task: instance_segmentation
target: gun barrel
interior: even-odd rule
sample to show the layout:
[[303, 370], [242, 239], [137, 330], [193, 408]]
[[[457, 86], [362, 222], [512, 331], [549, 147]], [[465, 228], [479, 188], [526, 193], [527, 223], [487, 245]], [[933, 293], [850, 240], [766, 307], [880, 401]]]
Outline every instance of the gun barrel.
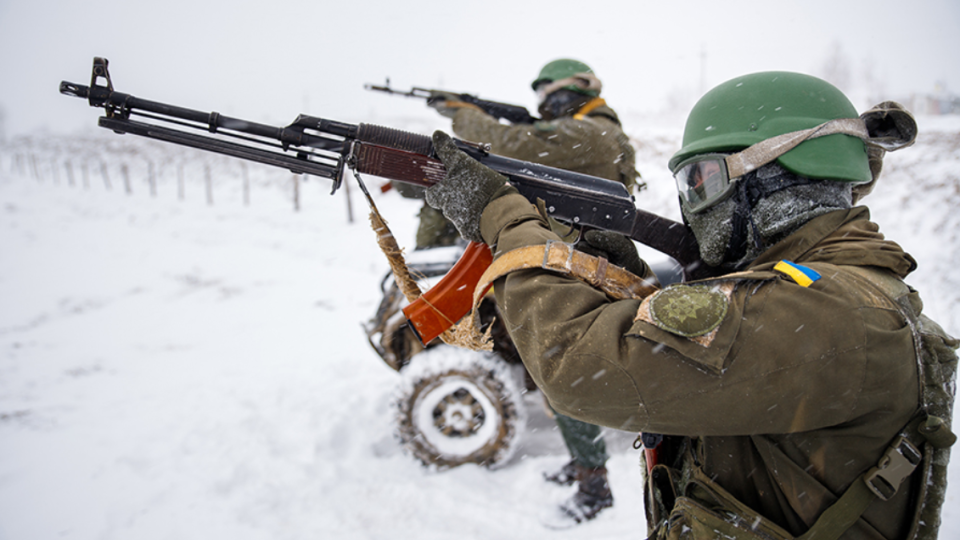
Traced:
[[414, 87], [410, 90], [405, 92], [393, 89], [388, 85], [376, 85], [367, 83], [363, 86], [365, 90], [382, 92], [393, 95], [425, 99], [430, 99], [433, 93], [432, 90]]
[[340, 173], [340, 166], [335, 160], [331, 163], [316, 161], [317, 156], [305, 156], [297, 157], [234, 143], [228, 141], [159, 126], [118, 118], [100, 117], [98, 125], [118, 133], [128, 133], [229, 156], [287, 169], [295, 173], [312, 175], [337, 181]]
[[131, 95], [113, 91], [103, 87], [91, 87], [63, 81], [59, 87], [62, 94], [89, 99], [91, 106], [107, 108], [107, 117], [123, 117], [144, 112], [153, 114], [155, 119], [166, 120], [174, 119], [195, 124], [188, 127], [205, 129], [211, 133], [217, 133], [223, 130], [233, 131], [278, 141], [285, 146], [299, 146], [336, 151], [340, 151], [343, 141], [327, 137], [307, 134], [300, 130], [287, 127], [278, 127], [223, 115], [216, 112], [206, 112], [135, 97]]

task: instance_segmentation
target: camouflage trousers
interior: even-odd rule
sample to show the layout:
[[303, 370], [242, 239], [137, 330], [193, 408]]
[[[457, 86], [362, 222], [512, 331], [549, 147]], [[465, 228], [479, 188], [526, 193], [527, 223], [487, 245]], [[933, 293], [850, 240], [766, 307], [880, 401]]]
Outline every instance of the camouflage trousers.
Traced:
[[603, 467], [608, 459], [605, 442], [602, 436], [600, 427], [565, 416], [554, 411], [556, 421], [566, 445], [573, 459], [583, 467], [592, 468]]
[[424, 204], [419, 213], [419, 225], [416, 236], [416, 249], [424, 249], [434, 247], [447, 246], [454, 245], [460, 237], [459, 233], [453, 224], [443, 216], [441, 212], [425, 204]]

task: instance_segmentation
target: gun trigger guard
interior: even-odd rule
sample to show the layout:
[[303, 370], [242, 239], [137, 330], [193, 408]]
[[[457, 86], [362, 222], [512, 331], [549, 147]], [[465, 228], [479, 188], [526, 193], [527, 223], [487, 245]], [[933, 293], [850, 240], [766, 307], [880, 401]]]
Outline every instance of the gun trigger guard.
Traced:
[[[578, 245], [581, 241], [585, 241], [584, 237], [587, 227], [581, 227], [576, 229], [577, 235], [575, 239], [571, 242], [574, 246]], [[571, 224], [571, 231], [576, 228]]]
[[[575, 246], [583, 239], [584, 227], [579, 227], [575, 224], [571, 223], [568, 225], [555, 219], [551, 220], [551, 227], [557, 235], [559, 235], [565, 242]], [[553, 225], [555, 224], [569, 227], [564, 233]]]

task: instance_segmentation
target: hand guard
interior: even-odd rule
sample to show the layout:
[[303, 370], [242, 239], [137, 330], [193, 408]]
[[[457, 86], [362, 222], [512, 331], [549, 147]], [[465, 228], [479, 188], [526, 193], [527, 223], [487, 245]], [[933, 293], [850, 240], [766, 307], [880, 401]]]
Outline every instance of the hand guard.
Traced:
[[445, 180], [428, 188], [425, 194], [427, 204], [438, 210], [455, 225], [461, 236], [468, 241], [483, 242], [480, 232], [480, 218], [483, 211], [497, 190], [506, 184], [506, 178], [478, 162], [457, 148], [450, 136], [439, 130], [433, 134], [433, 145], [439, 159], [445, 164], [447, 175]]

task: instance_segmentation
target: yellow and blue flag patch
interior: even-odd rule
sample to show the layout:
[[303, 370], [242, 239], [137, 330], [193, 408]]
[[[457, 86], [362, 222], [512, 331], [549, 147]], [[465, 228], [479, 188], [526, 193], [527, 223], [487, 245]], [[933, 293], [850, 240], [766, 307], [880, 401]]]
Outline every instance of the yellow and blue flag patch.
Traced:
[[809, 268], [786, 260], [782, 260], [775, 265], [774, 269], [789, 277], [798, 284], [804, 287], [808, 287], [821, 278], [820, 274]]

